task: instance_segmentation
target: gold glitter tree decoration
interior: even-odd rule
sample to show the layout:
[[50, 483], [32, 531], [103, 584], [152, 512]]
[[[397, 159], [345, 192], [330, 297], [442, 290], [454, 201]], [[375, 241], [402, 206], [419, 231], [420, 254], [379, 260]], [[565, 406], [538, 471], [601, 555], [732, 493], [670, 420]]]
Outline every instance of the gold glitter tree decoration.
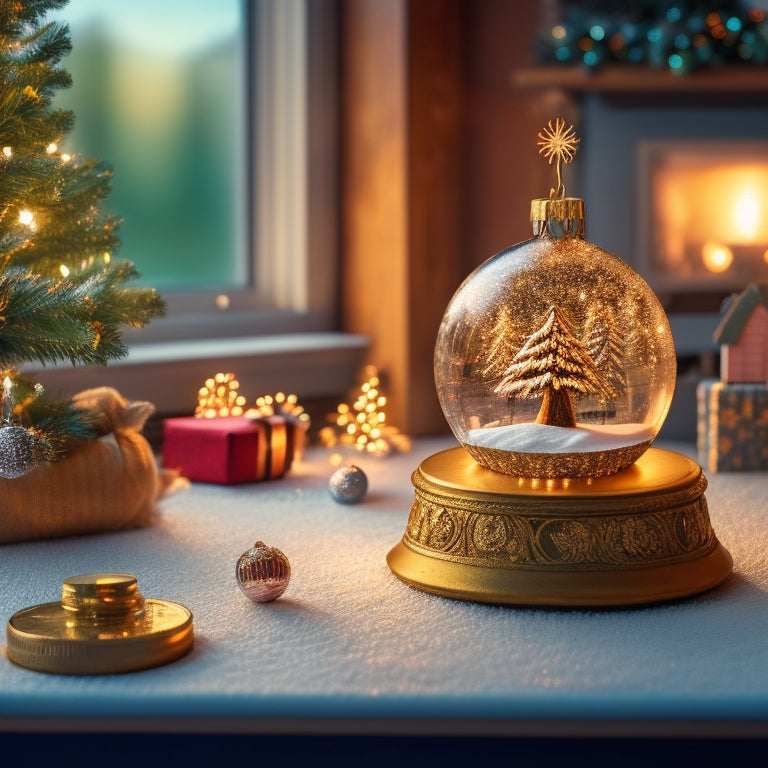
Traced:
[[585, 344], [576, 337], [568, 320], [557, 306], [551, 306], [540, 328], [528, 337], [523, 346], [512, 360], [494, 391], [509, 398], [515, 396], [541, 398], [541, 406], [534, 422], [553, 426], [576, 427], [574, 397], [596, 394], [609, 398], [615, 394], [607, 381], [601, 375]]
[[222, 416], [240, 416], [244, 414], [244, 408], [246, 401], [245, 397], [239, 394], [239, 382], [233, 373], [220, 373], [206, 380], [204, 385], [198, 390], [198, 405], [195, 411], [195, 416], [199, 417], [210, 418]]

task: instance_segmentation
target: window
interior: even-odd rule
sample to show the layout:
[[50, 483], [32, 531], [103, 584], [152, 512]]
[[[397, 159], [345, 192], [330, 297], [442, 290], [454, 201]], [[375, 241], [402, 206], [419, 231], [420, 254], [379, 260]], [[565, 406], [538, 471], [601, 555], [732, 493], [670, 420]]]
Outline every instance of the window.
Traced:
[[126, 329], [124, 336], [130, 355], [104, 369], [33, 369], [49, 392], [55, 387], [63, 396], [100, 383], [116, 386], [127, 398], [151, 400], [163, 414], [189, 411], [201, 382], [218, 370], [233, 370], [253, 397], [279, 390], [320, 397], [345, 391], [355, 381], [367, 340], [337, 332], [337, 197], [335, 0], [163, 0], [71, 0], [58, 13], [71, 27], [73, 51], [63, 62], [74, 78], [73, 88], [56, 102], [75, 111], [75, 129], [66, 149], [103, 160], [114, 168], [113, 191], [105, 204], [122, 219], [120, 255], [136, 263], [144, 284], [155, 287], [165, 298], [169, 313], [142, 329]]
[[75, 112], [75, 127], [61, 147], [65, 151], [105, 159], [114, 169], [111, 194], [106, 202], [112, 213], [122, 217], [120, 255], [133, 261], [142, 275], [141, 282], [165, 294], [213, 287], [223, 292], [245, 288], [250, 283], [246, 231], [247, 176], [243, 160], [248, 156], [244, 116], [246, 112], [246, 7], [238, 0], [218, 0], [214, 11], [210, 2], [131, 0], [71, 0], [59, 14], [69, 23], [73, 49], [64, 62], [73, 79], [73, 87], [59, 92], [55, 104]]

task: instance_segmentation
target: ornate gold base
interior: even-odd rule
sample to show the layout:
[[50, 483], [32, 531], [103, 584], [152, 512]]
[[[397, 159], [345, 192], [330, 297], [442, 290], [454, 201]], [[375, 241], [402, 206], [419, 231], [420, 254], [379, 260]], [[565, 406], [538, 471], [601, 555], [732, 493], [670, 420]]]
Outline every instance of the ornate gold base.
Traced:
[[650, 447], [632, 466], [617, 474], [595, 479], [541, 480], [498, 474], [479, 465], [464, 448], [453, 448], [425, 459], [411, 477], [416, 495], [403, 538], [387, 555], [387, 564], [398, 578], [418, 589], [443, 596], [488, 603], [572, 607], [618, 606], [656, 602], [690, 596], [718, 586], [732, 572], [732, 559], [712, 530], [704, 493], [708, 481], [697, 463], [675, 452]]

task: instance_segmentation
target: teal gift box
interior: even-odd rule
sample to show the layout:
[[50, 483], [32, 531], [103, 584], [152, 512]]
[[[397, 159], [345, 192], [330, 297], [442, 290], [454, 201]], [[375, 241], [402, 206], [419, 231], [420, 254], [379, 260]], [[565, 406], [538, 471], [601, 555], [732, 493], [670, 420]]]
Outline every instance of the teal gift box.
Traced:
[[699, 462], [705, 470], [711, 473], [731, 471], [768, 471], [768, 386], [763, 383], [725, 383], [715, 379], [701, 381], [697, 388], [697, 446]]

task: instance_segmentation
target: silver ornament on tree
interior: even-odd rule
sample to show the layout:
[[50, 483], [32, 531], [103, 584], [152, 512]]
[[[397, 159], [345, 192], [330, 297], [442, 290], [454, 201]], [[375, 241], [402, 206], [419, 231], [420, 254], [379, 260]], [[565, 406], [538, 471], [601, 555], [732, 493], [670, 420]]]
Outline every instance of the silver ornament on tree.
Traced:
[[333, 473], [329, 481], [329, 493], [336, 502], [347, 504], [354, 504], [362, 501], [367, 492], [368, 482], [365, 472], [356, 465], [347, 465], [339, 468]]
[[0, 426], [0, 477], [10, 479], [20, 477], [33, 469], [36, 464], [36, 437], [24, 427], [12, 423], [14, 402], [12, 381], [6, 376], [3, 385], [2, 410], [2, 426]]
[[252, 548], [242, 554], [236, 564], [236, 577], [238, 585], [243, 593], [250, 599], [255, 602], [261, 603], [273, 601], [282, 595], [290, 581], [291, 570], [289, 561], [283, 552], [274, 547], [268, 546], [261, 541], [257, 541]]
[[33, 469], [36, 463], [36, 441], [34, 436], [21, 426], [2, 426], [0, 430], [0, 477], [11, 479], [19, 477]]

